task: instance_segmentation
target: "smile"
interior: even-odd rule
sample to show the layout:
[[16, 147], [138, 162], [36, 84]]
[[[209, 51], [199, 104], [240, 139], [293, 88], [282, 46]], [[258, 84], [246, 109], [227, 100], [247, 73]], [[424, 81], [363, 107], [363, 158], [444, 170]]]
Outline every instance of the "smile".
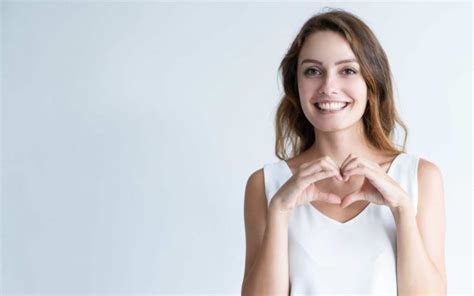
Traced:
[[331, 114], [340, 112], [346, 108], [350, 103], [346, 102], [344, 103], [325, 103], [321, 104], [319, 103], [315, 103], [314, 105], [319, 112], [323, 114]]

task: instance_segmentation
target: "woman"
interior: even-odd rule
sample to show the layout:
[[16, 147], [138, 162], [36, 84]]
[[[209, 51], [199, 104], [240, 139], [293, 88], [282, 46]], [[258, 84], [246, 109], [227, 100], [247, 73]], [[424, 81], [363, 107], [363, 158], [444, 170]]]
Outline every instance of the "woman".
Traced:
[[[356, 16], [342, 10], [334, 10], [313, 16], [302, 27], [280, 65], [285, 92], [276, 114], [276, 154], [281, 161], [265, 165], [250, 176], [246, 185], [244, 208], [246, 239], [246, 258], [242, 295], [277, 295], [300, 294], [310, 295], [340, 293], [405, 295], [415, 293], [446, 294], [447, 286], [444, 252], [445, 218], [442, 174], [437, 166], [427, 160], [405, 152], [407, 129], [397, 115], [394, 102], [389, 64], [384, 51], [371, 30]], [[392, 142], [396, 122], [406, 131], [402, 149], [398, 149]], [[287, 141], [292, 143], [292, 157], [288, 158], [284, 148]]]

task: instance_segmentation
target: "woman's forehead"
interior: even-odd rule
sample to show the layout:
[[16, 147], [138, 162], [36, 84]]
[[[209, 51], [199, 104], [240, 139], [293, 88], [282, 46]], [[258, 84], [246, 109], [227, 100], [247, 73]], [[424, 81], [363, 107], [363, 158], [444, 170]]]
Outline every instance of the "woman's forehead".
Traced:
[[305, 41], [299, 55], [299, 59], [300, 63], [306, 59], [310, 59], [322, 62], [323, 65], [332, 65], [338, 62], [353, 59], [357, 60], [349, 44], [345, 38], [339, 34], [334, 32], [328, 32], [324, 31], [311, 34]]

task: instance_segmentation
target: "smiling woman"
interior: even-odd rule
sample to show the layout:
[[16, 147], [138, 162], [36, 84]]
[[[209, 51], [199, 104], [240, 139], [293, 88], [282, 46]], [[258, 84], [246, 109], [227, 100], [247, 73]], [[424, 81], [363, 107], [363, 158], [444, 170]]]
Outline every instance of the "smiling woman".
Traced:
[[[284, 94], [276, 113], [276, 154], [280, 161], [268, 164], [251, 174], [246, 185], [244, 211], [246, 238], [245, 272], [242, 285], [242, 294], [249, 295], [303, 294], [312, 295], [339, 293], [373, 294], [426, 293], [445, 294], [447, 286], [444, 259], [444, 200], [441, 174], [436, 165], [415, 155], [406, 152], [407, 129], [398, 116], [395, 108], [390, 67], [385, 53], [372, 31], [361, 19], [344, 10], [334, 10], [312, 16], [302, 27], [279, 66], [283, 77]], [[406, 132], [401, 149], [392, 142], [396, 123]], [[286, 143], [291, 145], [292, 153], [286, 154]]]

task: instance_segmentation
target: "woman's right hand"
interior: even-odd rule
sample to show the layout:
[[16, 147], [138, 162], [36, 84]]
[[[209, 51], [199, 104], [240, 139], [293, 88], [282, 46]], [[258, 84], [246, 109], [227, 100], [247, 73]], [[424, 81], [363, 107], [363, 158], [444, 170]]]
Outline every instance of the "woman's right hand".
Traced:
[[315, 183], [321, 180], [331, 177], [335, 177], [337, 180], [342, 181], [342, 177], [340, 174], [339, 168], [329, 156], [325, 156], [318, 159], [304, 163], [299, 166], [297, 170], [287, 182], [283, 185], [280, 188], [272, 199], [270, 206], [275, 207], [283, 211], [289, 211], [300, 205], [309, 203], [317, 200], [335, 204], [341, 204], [341, 197], [335, 194], [321, 191]]

